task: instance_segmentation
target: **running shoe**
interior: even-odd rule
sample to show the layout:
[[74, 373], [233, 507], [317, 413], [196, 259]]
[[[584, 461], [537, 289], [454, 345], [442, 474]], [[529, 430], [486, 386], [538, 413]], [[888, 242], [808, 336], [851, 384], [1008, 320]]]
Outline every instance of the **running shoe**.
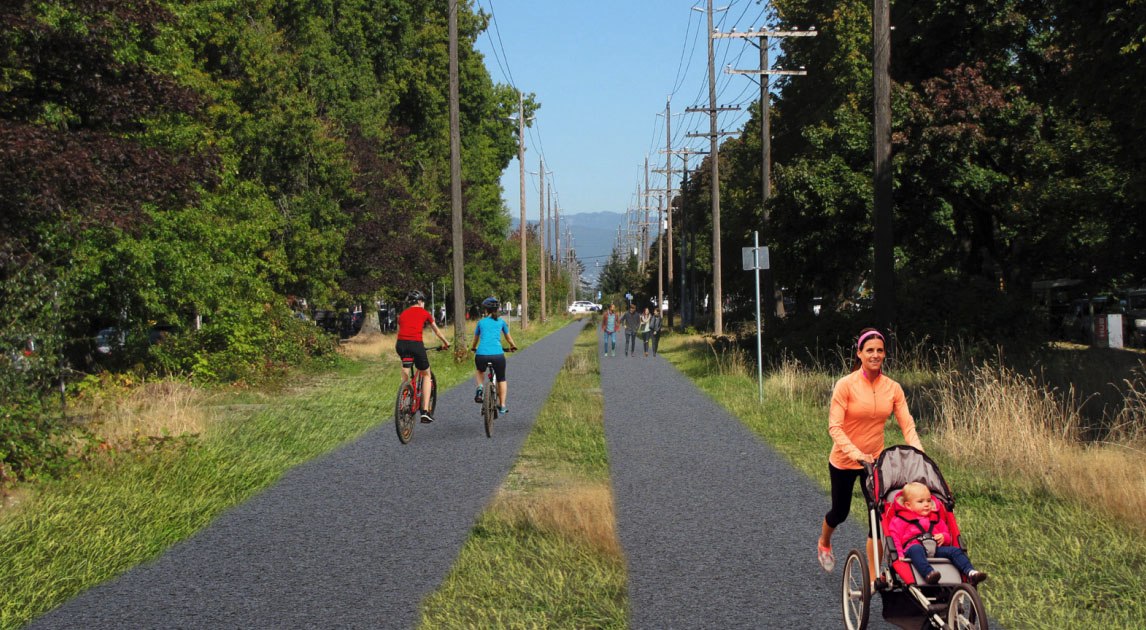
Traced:
[[483, 387], [477, 386], [474, 398], [474, 402], [479, 404], [483, 402]]
[[421, 411], [421, 417], [420, 419], [421, 423], [432, 423], [434, 420], [430, 412], [425, 410]]
[[818, 545], [818, 560], [823, 570], [829, 573], [833, 571], [835, 562], [833, 553], [831, 548], [826, 548]]
[[498, 412], [500, 415], [504, 415], [508, 413], [508, 407], [502, 407], [498, 408]]

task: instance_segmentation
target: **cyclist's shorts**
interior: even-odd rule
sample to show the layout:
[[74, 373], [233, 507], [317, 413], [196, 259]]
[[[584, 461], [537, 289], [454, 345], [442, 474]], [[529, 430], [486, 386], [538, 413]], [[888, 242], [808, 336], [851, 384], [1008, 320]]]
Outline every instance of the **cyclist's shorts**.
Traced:
[[418, 370], [429, 370], [430, 364], [424, 342], [407, 340], [397, 340], [395, 348], [399, 358], [413, 358], [415, 366]]
[[506, 359], [504, 354], [496, 355], [475, 355], [475, 369], [480, 372], [485, 372], [487, 364], [492, 363], [493, 365], [496, 377], [499, 382], [507, 382], [506, 377]]

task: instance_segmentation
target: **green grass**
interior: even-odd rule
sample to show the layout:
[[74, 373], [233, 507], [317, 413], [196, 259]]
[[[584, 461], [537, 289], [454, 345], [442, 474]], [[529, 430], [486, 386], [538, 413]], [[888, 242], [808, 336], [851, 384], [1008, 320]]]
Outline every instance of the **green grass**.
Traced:
[[499, 495], [479, 518], [454, 567], [440, 588], [423, 602], [421, 628], [623, 628], [627, 626], [626, 575], [614, 529], [596, 351], [595, 329], [589, 328], [579, 337], [574, 351], [558, 377], [552, 392]]
[[[344, 362], [338, 369], [277, 392], [241, 392], [220, 400], [210, 429], [196, 439], [153, 453], [119, 453], [87, 468], [74, 477], [37, 486], [20, 506], [0, 511], [0, 628], [17, 628], [77, 594], [155, 556], [209, 524], [216, 516], [276, 481], [285, 471], [358, 437], [381, 422], [389, 422], [401, 367], [391, 355]], [[445, 389], [472, 377], [471, 362], [454, 363], [444, 354], [432, 358], [439, 384]], [[524, 346], [568, 322], [556, 318], [546, 325], [514, 333], [519, 345]]]
[[[993, 576], [980, 590], [990, 615], [1007, 628], [1144, 628], [1146, 621], [1146, 538], [1140, 528], [1106, 515], [1080, 503], [1031, 489], [1029, 484], [1019, 483], [961, 465], [936, 449], [928, 448], [957, 496], [956, 512], [973, 562]], [[807, 373], [795, 386], [778, 375], [765, 375], [765, 403], [758, 403], [756, 376], [726, 367], [708, 349], [680, 336], [667, 336], [660, 345], [662, 354], [799, 469], [828, 490], [827, 457], [832, 444], [827, 432], [827, 412], [833, 375]], [[903, 443], [897, 426], [891, 420], [885, 436], [887, 445]], [[850, 519], [865, 518], [866, 509], [857, 491]], [[927, 418], [917, 418], [925, 448], [929, 446], [925, 430]], [[1069, 466], [1071, 462], [1047, 462], [1047, 466]]]

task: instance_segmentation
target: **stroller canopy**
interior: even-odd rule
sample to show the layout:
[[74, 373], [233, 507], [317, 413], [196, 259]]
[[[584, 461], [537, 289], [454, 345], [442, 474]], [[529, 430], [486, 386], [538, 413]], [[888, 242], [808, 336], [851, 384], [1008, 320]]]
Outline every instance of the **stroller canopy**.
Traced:
[[923, 452], [911, 446], [905, 445], [897, 445], [883, 451], [874, 466], [874, 475], [869, 476], [864, 488], [866, 497], [869, 503], [884, 504], [891, 500], [896, 492], [908, 483], [915, 482], [922, 483], [928, 487], [937, 501], [941, 501], [948, 510], [954, 509], [954, 496], [935, 462]]

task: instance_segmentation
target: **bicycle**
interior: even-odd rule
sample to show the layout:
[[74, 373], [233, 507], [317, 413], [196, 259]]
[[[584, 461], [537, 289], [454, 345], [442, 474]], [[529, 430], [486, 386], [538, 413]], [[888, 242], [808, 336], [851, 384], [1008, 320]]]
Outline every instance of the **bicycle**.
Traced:
[[[481, 413], [483, 418], [485, 432], [488, 438], [492, 438], [494, 421], [500, 416], [499, 411], [501, 404], [497, 378], [493, 362], [486, 362], [486, 374]], [[507, 349], [503, 348], [503, 352], [513, 352], [515, 348]]]
[[[407, 444], [411, 440], [416, 417], [421, 416], [422, 389], [421, 380], [418, 376], [413, 357], [402, 357], [403, 379], [396, 396], [394, 418], [398, 438], [402, 444]], [[436, 380], [432, 370], [430, 371], [429, 411], [432, 416], [436, 406]], [[439, 351], [444, 350], [446, 346], [439, 346], [434, 350]]]

